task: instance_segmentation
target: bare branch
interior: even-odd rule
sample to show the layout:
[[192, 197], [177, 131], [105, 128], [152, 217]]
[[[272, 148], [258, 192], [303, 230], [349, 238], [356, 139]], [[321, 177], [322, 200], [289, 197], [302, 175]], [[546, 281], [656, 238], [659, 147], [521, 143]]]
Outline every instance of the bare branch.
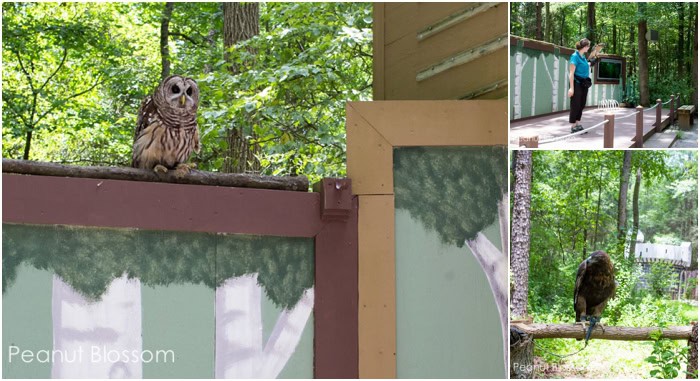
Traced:
[[196, 41], [196, 40], [189, 36], [179, 32], [170, 32], [169, 34], [172, 36], [176, 36], [188, 41], [194, 45], [200, 45], [201, 43]]
[[63, 47], [63, 56], [61, 61], [55, 70], [46, 80], [41, 86], [39, 89], [39, 91], [43, 90], [44, 88], [49, 82], [58, 72], [63, 66], [65, 62], [67, 57], [68, 51], [66, 47]]
[[20, 67], [22, 71], [25, 75], [29, 84], [32, 93], [35, 93], [35, 91], [31, 77], [31, 76], [28, 72], [24, 66], [20, 55], [18, 51], [14, 51], [15, 54], [18, 60]]

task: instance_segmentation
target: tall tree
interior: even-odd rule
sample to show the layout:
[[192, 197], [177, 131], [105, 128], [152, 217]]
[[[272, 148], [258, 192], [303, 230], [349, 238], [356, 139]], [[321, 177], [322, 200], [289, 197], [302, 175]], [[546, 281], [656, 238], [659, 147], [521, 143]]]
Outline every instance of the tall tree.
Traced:
[[678, 69], [677, 70], [679, 77], [682, 77], [685, 65], [684, 48], [685, 47], [684, 40], [684, 27], [685, 23], [684, 19], [685, 13], [685, 3], [680, 2], [676, 4], [678, 13], [678, 37], [677, 52], [676, 57]]
[[525, 317], [527, 313], [528, 281], [529, 275], [530, 225], [530, 211], [532, 168], [532, 151], [524, 150], [515, 151], [515, 164], [513, 192], [513, 200], [511, 234], [511, 270], [514, 281], [511, 297], [511, 318], [518, 317]]
[[[232, 74], [237, 74], [246, 69], [246, 63], [238, 63], [231, 60], [230, 51], [239, 43], [259, 34], [259, 3], [246, 3], [224, 2], [223, 7], [223, 13], [224, 57], [229, 65], [229, 69]], [[239, 126], [231, 125], [226, 130], [226, 136], [227, 146], [223, 168], [223, 172], [231, 172], [240, 173], [250, 171], [257, 172], [261, 169], [258, 157], [260, 150], [258, 145], [255, 141], [255, 135], [252, 129], [253, 121], [248, 118], [249, 126]], [[254, 57], [254, 52], [251, 52], [251, 57]]]
[[627, 232], [627, 196], [629, 185], [629, 179], [631, 171], [632, 151], [628, 150], [625, 150], [623, 156], [623, 161], [620, 173], [620, 183], [618, 200], [617, 225], [617, 231], [618, 247], [619, 253], [622, 253], [624, 249]]
[[642, 176], [642, 171], [641, 167], [637, 169], [636, 179], [633, 194], [633, 222], [631, 239], [629, 251], [630, 255], [629, 257], [631, 261], [634, 259], [635, 252], [638, 232], [639, 232], [639, 194], [641, 186]]
[[550, 10], [550, 2], [545, 2], [545, 35], [544, 40], [548, 42], [553, 42], [552, 29], [553, 31], [552, 24], [553, 20], [552, 14]]
[[169, 26], [174, 7], [174, 2], [166, 2], [162, 13], [160, 32], [160, 42], [161, 64], [162, 68], [161, 77], [163, 79], [169, 76], [171, 62], [170, 62], [169, 39]]
[[692, 68], [691, 70], [692, 74], [692, 101], [697, 108], [698, 102], [698, 62], [698, 37], [697, 33], [698, 27], [697, 4], [693, 4], [692, 7], [696, 10], [693, 14], [696, 15], [693, 17], [695, 21], [693, 31]]
[[540, 41], [544, 39], [543, 36], [542, 8], [543, 4], [542, 2], [536, 2], [535, 5], [536, 24], [535, 31], [535, 39], [540, 40]]
[[595, 7], [595, 2], [587, 2], [587, 27], [586, 36], [590, 41], [595, 43], [597, 42], [596, 37], [596, 30]]
[[638, 70], [640, 99], [640, 105], [647, 107], [650, 105], [649, 86], [648, 48], [648, 43], [646, 38], [647, 30], [646, 10], [648, 6], [644, 3], [637, 3], [638, 17], [638, 31], [637, 35], [638, 39], [638, 46], [639, 66]]

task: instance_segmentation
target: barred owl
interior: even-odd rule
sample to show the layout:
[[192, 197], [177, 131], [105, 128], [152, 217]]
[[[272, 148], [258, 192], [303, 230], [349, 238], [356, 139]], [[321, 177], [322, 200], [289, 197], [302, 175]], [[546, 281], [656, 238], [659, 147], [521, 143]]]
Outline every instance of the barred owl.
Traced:
[[171, 169], [175, 169], [176, 176], [181, 177], [188, 173], [193, 165], [186, 163], [192, 151], [199, 152], [200, 144], [196, 116], [199, 100], [199, 88], [193, 79], [174, 75], [164, 79], [157, 88], [152, 96], [147, 96], [142, 103], [139, 110], [133, 148], [132, 167], [148, 169], [156, 172], [164, 173]]

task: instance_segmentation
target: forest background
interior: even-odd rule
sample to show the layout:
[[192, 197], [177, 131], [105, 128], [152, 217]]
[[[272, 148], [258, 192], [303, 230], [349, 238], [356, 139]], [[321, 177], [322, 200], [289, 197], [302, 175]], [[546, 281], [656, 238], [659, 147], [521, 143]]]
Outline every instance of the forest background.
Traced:
[[193, 159], [203, 171], [248, 172], [272, 175], [307, 175], [312, 183], [323, 177], [345, 176], [345, 101], [371, 100], [372, 46], [371, 5], [367, 3], [11, 3], [2, 3], [3, 19], [2, 149], [4, 158], [39, 160], [67, 164], [129, 166], [136, 114], [142, 100], [169, 74], [185, 75], [197, 80], [201, 92], [198, 118], [203, 150]]
[[[669, 100], [671, 94], [680, 94], [683, 104], [697, 104], [697, 33], [698, 27], [697, 12], [698, 2], [661, 2], [655, 3], [613, 2], [511, 2], [510, 6], [511, 16], [511, 34], [522, 37], [544, 41], [573, 49], [577, 41], [585, 37], [594, 44], [606, 43], [602, 53], [622, 56], [626, 59], [627, 79], [622, 102], [648, 107], [658, 99]], [[644, 38], [649, 31], [658, 31], [658, 41], [648, 41]]]
[[[519, 258], [527, 258], [514, 246], [511, 253], [511, 310], [514, 317], [529, 315], [538, 323], [574, 323], [573, 296], [574, 283], [578, 265], [595, 250], [604, 250], [609, 254], [615, 266], [617, 286], [616, 295], [609, 302], [602, 315], [605, 325], [630, 327], [687, 326], [698, 317], [697, 278], [692, 278], [685, 284], [679, 284], [678, 275], [667, 262], [655, 262], [647, 273], [628, 253], [634, 252], [638, 236], [643, 236], [643, 242], [675, 245], [690, 241], [692, 257], [690, 268], [697, 271], [698, 231], [698, 170], [697, 151], [514, 151], [511, 184], [512, 198], [524, 191], [521, 173], [531, 171], [529, 261], [518, 266]], [[553, 378], [570, 376], [583, 378], [648, 377], [672, 378], [683, 377], [687, 343], [667, 340], [651, 341], [625, 341], [591, 340], [586, 350], [575, 356], [563, 358], [557, 356], [575, 352], [583, 346], [582, 342], [569, 339], [536, 340], [535, 353], [541, 362], [569, 370], [565, 372], [541, 373], [536, 377]], [[517, 230], [518, 217], [512, 211], [513, 231]], [[680, 288], [686, 291], [681, 295], [671, 291]], [[527, 279], [526, 286], [518, 285], [518, 280]]]

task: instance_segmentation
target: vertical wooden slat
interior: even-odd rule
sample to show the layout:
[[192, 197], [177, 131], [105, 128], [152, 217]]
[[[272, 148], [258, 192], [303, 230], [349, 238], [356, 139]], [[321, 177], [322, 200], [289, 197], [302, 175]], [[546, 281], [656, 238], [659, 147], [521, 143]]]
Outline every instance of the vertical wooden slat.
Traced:
[[395, 267], [394, 195], [361, 195], [359, 205], [359, 225], [358, 232], [359, 244], [358, 248], [359, 264], [359, 374], [361, 378], [396, 378], [396, 292]]
[[315, 301], [314, 320], [315, 324], [314, 353], [314, 378], [343, 378], [347, 379], [358, 378], [358, 275], [358, 201], [356, 197], [352, 200], [352, 208], [349, 218], [343, 221], [338, 220], [327, 223], [315, 239], [315, 293]]
[[384, 53], [385, 39], [385, 3], [374, 3], [373, 6], [373, 86], [373, 100], [385, 100], [384, 67], [385, 57]]

